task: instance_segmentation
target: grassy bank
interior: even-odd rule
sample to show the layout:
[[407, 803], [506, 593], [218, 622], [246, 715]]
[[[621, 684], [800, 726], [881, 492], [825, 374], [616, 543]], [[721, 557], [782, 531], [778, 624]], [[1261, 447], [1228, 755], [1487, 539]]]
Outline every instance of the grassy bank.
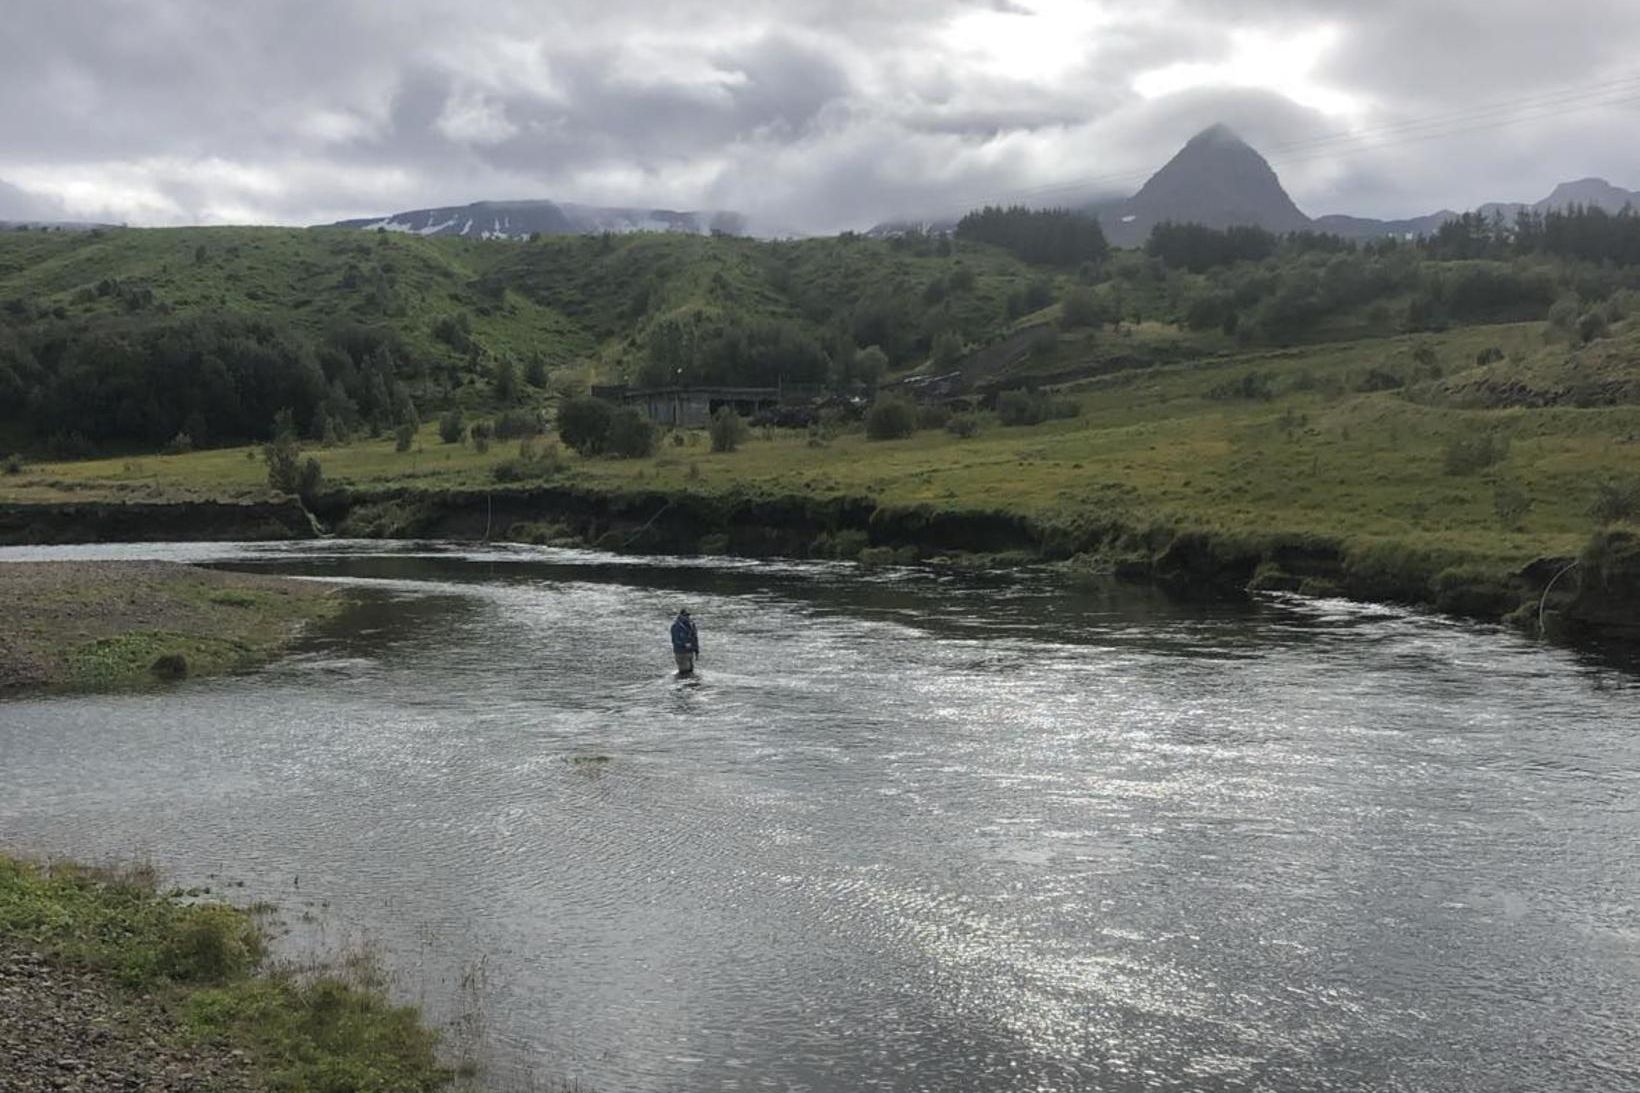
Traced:
[[265, 937], [251, 915], [229, 906], [188, 901], [158, 891], [152, 876], [141, 871], [117, 873], [58, 864], [49, 869], [0, 854], [0, 993], [28, 993], [28, 1007], [8, 1007], [0, 1019], [0, 1059], [26, 1088], [190, 1088], [413, 1091], [439, 1088], [450, 1076], [435, 1059], [435, 1035], [423, 1026], [415, 1009], [392, 1006], [374, 984], [264, 969]]
[[149, 562], [23, 562], [0, 565], [0, 613], [8, 622], [0, 641], [0, 693], [17, 688], [104, 689], [141, 685], [190, 676], [218, 674], [250, 666], [274, 657], [307, 624], [339, 611], [343, 601], [331, 587], [291, 579], [221, 572], [171, 563]]
[[[1112, 372], [1054, 388], [1054, 399], [1074, 404], [1075, 415], [1019, 427], [983, 410], [964, 436], [930, 423], [905, 439], [874, 442], [855, 424], [803, 430], [756, 430], [736, 452], [714, 452], [704, 431], [672, 432], [649, 459], [588, 459], [561, 451], [548, 439], [545, 457], [522, 462], [518, 443], [445, 444], [428, 424], [403, 452], [388, 438], [311, 449], [323, 464], [330, 498], [318, 497], [320, 514], [343, 534], [521, 537], [548, 542], [561, 534], [618, 548], [848, 556], [890, 548], [895, 559], [964, 550], [1065, 558], [1135, 576], [1177, 575], [1419, 603], [1493, 619], [1520, 608], [1542, 583], [1522, 570], [1538, 559], [1576, 558], [1603, 527], [1631, 524], [1640, 504], [1640, 323], [1631, 319], [1589, 345], [1578, 345], [1540, 323], [1497, 325], [1277, 350], [1250, 350]], [[266, 471], [253, 449], [27, 466], [0, 480], [0, 501], [42, 504], [266, 498]], [[983, 525], [993, 546], [967, 537]], [[1100, 332], [1082, 338], [1120, 340], [1125, 334]]]
[[[673, 491], [709, 496], [866, 497], [883, 506], [1012, 513], [1054, 526], [1112, 518], [1132, 527], [1167, 525], [1231, 532], [1321, 535], [1349, 542], [1394, 542], [1492, 563], [1575, 553], [1598, 523], [1590, 513], [1604, 481], [1640, 472], [1640, 398], [1617, 398], [1609, 405], [1564, 398], [1565, 373], [1622, 382], [1640, 356], [1640, 329], [1582, 351], [1546, 342], [1542, 324], [1520, 324], [1239, 355], [1126, 372], [1066, 388], [1079, 416], [1028, 427], [1007, 427], [982, 414], [977, 435], [963, 439], [936, 427], [899, 441], [873, 442], [856, 430], [815, 435], [787, 429], [755, 434], [738, 452], [714, 453], [700, 432], [677, 434], [650, 460], [566, 459], [543, 479], [607, 493]], [[0, 480], [0, 500], [53, 501], [263, 496], [266, 470], [245, 448], [186, 454], [37, 465]], [[408, 452], [396, 452], [391, 437], [315, 450], [332, 485], [349, 490], [495, 488], [495, 465], [516, 457], [516, 443], [496, 443], [487, 451], [442, 443], [429, 423]], [[1476, 364], [1490, 350], [1502, 360]]]

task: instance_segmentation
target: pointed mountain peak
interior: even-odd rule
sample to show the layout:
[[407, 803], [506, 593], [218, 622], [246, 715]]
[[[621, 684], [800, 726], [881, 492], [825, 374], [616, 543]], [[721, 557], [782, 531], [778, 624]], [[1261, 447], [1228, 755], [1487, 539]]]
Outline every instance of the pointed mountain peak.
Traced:
[[1229, 126], [1221, 122], [1212, 125], [1198, 133], [1187, 142], [1186, 147], [1219, 146], [1217, 147], [1232, 146], [1248, 147], [1245, 141]]
[[1101, 216], [1107, 234], [1117, 245], [1138, 245], [1158, 222], [1168, 221], [1197, 223], [1216, 228], [1253, 224], [1278, 233], [1301, 230], [1311, 225], [1308, 217], [1295, 206], [1267, 161], [1227, 126], [1218, 123], [1193, 136], [1134, 196]]

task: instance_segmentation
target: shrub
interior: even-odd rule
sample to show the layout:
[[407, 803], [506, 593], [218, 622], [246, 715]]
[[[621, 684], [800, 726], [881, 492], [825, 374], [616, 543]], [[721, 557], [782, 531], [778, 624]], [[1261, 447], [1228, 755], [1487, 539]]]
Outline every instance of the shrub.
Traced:
[[1446, 444], [1443, 455], [1444, 470], [1448, 475], [1459, 476], [1474, 474], [1497, 464], [1507, 457], [1509, 449], [1508, 439], [1500, 435], [1490, 433], [1479, 436], [1454, 438]]
[[490, 441], [493, 435], [493, 425], [488, 421], [477, 421], [470, 427], [469, 434], [475, 451], [481, 454], [487, 453]]
[[5, 475], [16, 475], [21, 474], [24, 468], [24, 461], [19, 454], [14, 453], [7, 456], [0, 467]]
[[179, 651], [160, 655], [150, 664], [150, 671], [156, 678], [167, 681], [178, 681], [186, 678], [189, 672], [187, 657]]
[[310, 456], [302, 463], [298, 473], [297, 486], [297, 495], [305, 501], [311, 501], [317, 494], [322, 484], [322, 468], [318, 459]]
[[1267, 372], [1251, 371], [1236, 379], [1226, 381], [1210, 389], [1206, 394], [1210, 399], [1219, 400], [1241, 399], [1263, 401], [1269, 401], [1274, 395], [1271, 378]]
[[194, 447], [193, 440], [188, 433], [179, 431], [163, 448], [164, 454], [185, 454], [192, 451]]
[[459, 408], [454, 408], [441, 415], [438, 424], [438, 430], [441, 441], [446, 444], [456, 444], [461, 442], [467, 434], [462, 412]]
[[931, 356], [936, 366], [943, 369], [955, 367], [964, 355], [965, 349], [962, 339], [956, 332], [947, 330], [941, 333], [934, 339], [931, 350]]
[[659, 431], [655, 424], [639, 411], [629, 407], [622, 407], [614, 412], [610, 419], [606, 443], [606, 449], [609, 454], [624, 458], [641, 458], [653, 455], [658, 445]]
[[924, 403], [917, 406], [916, 421], [917, 429], [937, 429], [944, 428], [951, 418], [951, 411], [947, 406], [937, 403]]
[[1555, 301], [1547, 313], [1547, 322], [1552, 329], [1570, 333], [1576, 325], [1581, 311], [1580, 301], [1574, 296], [1563, 296]]
[[397, 425], [394, 432], [395, 444], [395, 451], [401, 453], [409, 451], [413, 445], [416, 433], [415, 427], [408, 423]]
[[1092, 289], [1084, 286], [1078, 286], [1070, 289], [1061, 301], [1061, 317], [1066, 327], [1099, 327], [1103, 319], [1103, 311], [1098, 298]]
[[1004, 426], [1030, 426], [1052, 419], [1075, 417], [1080, 411], [1080, 405], [1071, 399], [1053, 398], [1044, 392], [1019, 389], [1002, 393], [998, 396], [996, 407], [999, 420]]
[[971, 413], [959, 413], [951, 417], [945, 424], [947, 431], [959, 438], [969, 438], [975, 436], [979, 431], [979, 422], [977, 416]]
[[191, 983], [219, 983], [246, 976], [263, 957], [263, 943], [254, 926], [245, 915], [230, 907], [217, 905], [204, 905], [192, 908], [168, 940], [161, 961], [162, 973], [174, 980]]
[[548, 477], [564, 470], [564, 457], [558, 444], [542, 444], [531, 437], [520, 441], [517, 456], [500, 462], [492, 468], [492, 476], [497, 483], [515, 482]]
[[901, 397], [881, 398], [874, 402], [867, 412], [865, 420], [865, 430], [869, 440], [886, 440], [902, 438], [912, 435], [916, 427], [916, 410], [910, 402]]
[[747, 439], [750, 430], [745, 420], [729, 406], [722, 406], [713, 414], [709, 429], [712, 451], [717, 452], [733, 452]]
[[1396, 373], [1383, 369], [1374, 368], [1368, 370], [1365, 374], [1355, 385], [1355, 390], [1361, 393], [1370, 393], [1397, 390], [1406, 386], [1406, 381]]
[[1577, 330], [1580, 341], [1586, 343], [1606, 337], [1608, 333], [1608, 321], [1606, 315], [1601, 310], [1590, 310], [1581, 316], [1578, 321]]
[[269, 487], [276, 492], [288, 494], [297, 494], [300, 481], [300, 449], [294, 437], [283, 433], [277, 439], [263, 446], [263, 460], [267, 467]]
[[539, 436], [546, 430], [539, 414], [535, 411], [520, 409], [506, 410], [494, 419], [493, 434], [495, 439], [501, 440]]
[[1608, 479], [1597, 483], [1595, 500], [1589, 510], [1590, 514], [1598, 523], [1605, 524], [1631, 520], [1640, 515], [1640, 478], [1626, 480]]
[[1495, 346], [1490, 346], [1480, 351], [1476, 357], [1476, 364], [1480, 366], [1488, 365], [1505, 359], [1505, 354], [1501, 349]]
[[531, 387], [542, 388], [546, 386], [548, 378], [547, 364], [544, 358], [537, 354], [531, 356], [524, 367], [524, 379]]
[[577, 397], [564, 400], [559, 409], [557, 419], [559, 437], [565, 445], [583, 455], [594, 455], [603, 451], [608, 441], [612, 421], [617, 408], [606, 400], [589, 397]]

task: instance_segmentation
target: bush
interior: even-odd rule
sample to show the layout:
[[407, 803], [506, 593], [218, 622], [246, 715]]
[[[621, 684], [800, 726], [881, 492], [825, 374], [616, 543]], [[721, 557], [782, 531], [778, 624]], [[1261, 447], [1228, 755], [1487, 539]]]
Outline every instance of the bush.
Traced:
[[190, 435], [185, 432], [178, 432], [163, 448], [164, 454], [185, 454], [193, 450], [194, 444]]
[[481, 454], [487, 453], [493, 433], [493, 425], [488, 421], [477, 421], [470, 427], [469, 434], [475, 451]]
[[1590, 310], [1581, 316], [1578, 321], [1577, 332], [1581, 342], [1588, 343], [1606, 337], [1608, 333], [1608, 321], [1606, 316], [1601, 310]]
[[1495, 345], [1481, 350], [1476, 357], [1476, 364], [1480, 366], [1488, 365], [1505, 359], [1505, 353]]
[[293, 437], [283, 433], [279, 438], [263, 446], [263, 458], [268, 470], [268, 485], [277, 493], [294, 494], [298, 492], [301, 471], [299, 446]]
[[583, 455], [594, 455], [604, 451], [608, 441], [612, 420], [616, 412], [614, 404], [602, 399], [587, 397], [577, 397], [564, 400], [559, 409], [557, 419], [559, 437], [565, 445]]
[[416, 434], [416, 428], [408, 422], [397, 426], [394, 433], [395, 443], [395, 451], [402, 453], [410, 450], [414, 442]]
[[548, 477], [563, 470], [565, 466], [562, 450], [557, 444], [542, 444], [531, 437], [520, 441], [517, 456], [500, 462], [492, 468], [492, 476], [497, 483], [517, 482]]
[[1044, 392], [1019, 389], [1000, 393], [997, 399], [996, 408], [999, 420], [1004, 426], [1031, 426], [1053, 419], [1075, 417], [1080, 411], [1080, 405], [1073, 400], [1053, 397]]
[[1640, 515], [1640, 478], [1625, 480], [1607, 479], [1597, 484], [1595, 500], [1589, 510], [1590, 514], [1598, 523], [1605, 524], [1631, 520]]
[[1443, 463], [1446, 475], [1463, 476], [1477, 473], [1499, 463], [1507, 457], [1509, 449], [1508, 438], [1489, 433], [1481, 436], [1455, 438], [1447, 443], [1443, 455]]
[[297, 480], [297, 494], [302, 500], [310, 502], [317, 494], [322, 484], [322, 468], [318, 459], [310, 456], [301, 464]]
[[653, 455], [658, 446], [659, 428], [644, 415], [634, 408], [624, 407], [615, 411], [610, 419], [605, 450], [612, 455], [624, 458], [641, 458]]
[[945, 429], [956, 437], [965, 439], [975, 436], [979, 431], [979, 420], [973, 413], [961, 413], [953, 416], [946, 422]]
[[446, 444], [458, 444], [465, 438], [466, 428], [461, 410], [457, 408], [445, 412], [439, 417], [438, 430], [441, 441]]
[[24, 461], [19, 454], [14, 453], [7, 456], [0, 467], [5, 475], [16, 475], [21, 474], [24, 468]]
[[546, 430], [539, 414], [535, 411], [520, 409], [503, 411], [493, 422], [493, 435], [495, 439], [503, 440], [539, 436]]
[[924, 403], [917, 406], [916, 423], [918, 429], [937, 429], [944, 428], [951, 419], [951, 411], [947, 406], [937, 403]]
[[1274, 393], [1270, 374], [1253, 370], [1236, 379], [1227, 381], [1212, 388], [1207, 392], [1208, 398], [1216, 400], [1243, 399], [1249, 400], [1268, 401], [1273, 397]]
[[221, 983], [248, 975], [263, 957], [263, 943], [254, 926], [244, 914], [228, 906], [204, 905], [191, 908], [166, 945], [161, 961], [162, 972], [170, 979], [188, 983]]
[[1078, 286], [1069, 290], [1061, 301], [1061, 317], [1066, 327], [1099, 327], [1103, 320], [1103, 311], [1098, 298], [1092, 289], [1084, 286]]
[[916, 410], [910, 402], [901, 397], [879, 398], [868, 410], [865, 419], [865, 431], [869, 440], [887, 440], [908, 437], [916, 430]]
[[712, 451], [717, 452], [733, 452], [747, 439], [750, 430], [745, 420], [729, 406], [722, 406], [713, 414], [709, 429]]

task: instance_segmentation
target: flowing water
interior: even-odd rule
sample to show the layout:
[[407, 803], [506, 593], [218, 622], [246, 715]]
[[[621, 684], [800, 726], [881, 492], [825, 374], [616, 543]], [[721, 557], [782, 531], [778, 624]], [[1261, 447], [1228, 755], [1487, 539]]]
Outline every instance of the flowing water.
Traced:
[[[1285, 601], [1184, 606], [1134, 590], [1069, 590], [1045, 580], [728, 562], [673, 562], [564, 551], [324, 545], [11, 549], [0, 557], [160, 556], [301, 574], [357, 585], [363, 604], [267, 670], [144, 694], [21, 699], [0, 703], [0, 845], [90, 859], [145, 855], [179, 882], [279, 903], [298, 940], [368, 938], [387, 956], [401, 991], [478, 1048], [495, 1089], [570, 1079], [588, 1090], [1640, 1090], [1640, 685], [1631, 668], [1476, 627], [1355, 605]], [[705, 655], [698, 682], [673, 679], [665, 629], [679, 603], [700, 622]]]

